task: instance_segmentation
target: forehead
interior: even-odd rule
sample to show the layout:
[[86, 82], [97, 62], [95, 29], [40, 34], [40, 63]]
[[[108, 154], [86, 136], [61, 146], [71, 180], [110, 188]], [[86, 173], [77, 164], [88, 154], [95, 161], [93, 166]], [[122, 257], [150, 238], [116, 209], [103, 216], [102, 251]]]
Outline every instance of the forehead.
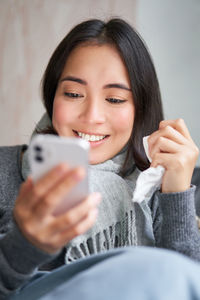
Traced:
[[114, 45], [107, 44], [105, 45], [89, 44], [91, 45], [85, 44], [87, 45], [80, 45], [73, 50], [68, 57], [63, 72], [62, 76], [70, 75], [74, 76], [78, 76], [84, 79], [98, 79], [103, 81], [112, 79], [113, 80], [122, 80], [129, 83], [129, 78], [127, 70], [125, 65], [118, 51]]

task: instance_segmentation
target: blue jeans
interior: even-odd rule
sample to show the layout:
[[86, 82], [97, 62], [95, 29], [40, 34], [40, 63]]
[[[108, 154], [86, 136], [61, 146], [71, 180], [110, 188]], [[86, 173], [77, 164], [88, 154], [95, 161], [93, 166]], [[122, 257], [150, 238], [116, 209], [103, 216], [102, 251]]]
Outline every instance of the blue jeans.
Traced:
[[141, 300], [179, 300], [200, 299], [200, 264], [195, 262], [184, 256], [171, 251], [153, 248], [143, 247], [129, 247], [125, 248], [121, 248], [85, 258], [66, 266], [64, 266], [33, 280], [16, 294], [8, 298], [14, 300], [36, 300], [34, 299], [49, 300], [55, 299], [64, 300], [113, 300], [128, 300], [132, 299]]

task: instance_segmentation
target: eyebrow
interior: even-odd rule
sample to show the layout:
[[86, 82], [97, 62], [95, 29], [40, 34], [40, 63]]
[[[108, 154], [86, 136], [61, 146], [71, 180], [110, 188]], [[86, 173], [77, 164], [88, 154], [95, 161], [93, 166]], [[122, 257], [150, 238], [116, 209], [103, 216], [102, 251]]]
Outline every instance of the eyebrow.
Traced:
[[79, 83], [85, 85], [87, 85], [87, 82], [86, 81], [76, 77], [70, 76], [68, 76], [63, 78], [59, 81], [61, 82], [66, 81], [71, 81]]
[[110, 88], [116, 88], [123, 89], [129, 91], [131, 91], [131, 89], [125, 85], [120, 83], [111, 83], [104, 86], [105, 89]]
[[[131, 89], [125, 85], [121, 83], [109, 83], [111, 84], [107, 84], [103, 86], [104, 89], [113, 88], [117, 88], [127, 90], [127, 91], [131, 91]], [[85, 80], [72, 76], [68, 76], [63, 78], [59, 81], [61, 82], [66, 81], [71, 81], [76, 82], [83, 85], [87, 85], [87, 82]]]

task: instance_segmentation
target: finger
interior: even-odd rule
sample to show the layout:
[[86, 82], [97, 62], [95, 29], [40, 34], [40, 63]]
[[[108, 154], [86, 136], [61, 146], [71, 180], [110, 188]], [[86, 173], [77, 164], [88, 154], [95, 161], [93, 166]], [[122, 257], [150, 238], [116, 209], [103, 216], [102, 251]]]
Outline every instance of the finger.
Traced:
[[187, 155], [184, 155], [180, 153], [157, 153], [154, 155], [154, 159], [152, 161], [151, 166], [154, 167], [158, 167], [156, 166], [161, 165], [167, 170], [176, 170], [176, 172], [181, 169], [181, 173], [183, 171], [184, 167], [187, 163], [187, 156], [191, 155], [188, 152]]
[[48, 192], [47, 191], [51, 189], [54, 185], [64, 177], [70, 170], [69, 166], [67, 164], [63, 163], [64, 164], [60, 164], [51, 170], [46, 174], [38, 181], [35, 184], [35, 189], [36, 189], [39, 196], [40, 197], [41, 197]]
[[20, 187], [19, 191], [19, 195], [23, 197], [24, 196], [28, 193], [30, 189], [33, 185], [33, 181], [31, 177], [29, 177], [31, 176], [27, 177], [26, 181], [23, 182]]
[[46, 194], [41, 198], [39, 202], [37, 202], [33, 208], [36, 218], [42, 218], [46, 215], [48, 215], [54, 211], [56, 207], [76, 184], [81, 180], [83, 179], [85, 175], [85, 170], [81, 167], [77, 167], [77, 168], [70, 170], [60, 182], [56, 185]]
[[169, 139], [164, 137], [159, 137], [156, 142], [151, 149], [150, 156], [152, 159], [153, 161], [155, 154], [160, 153], [176, 153], [180, 151], [182, 146]]
[[[91, 202], [86, 205], [88, 209], [87, 212], [85, 208], [86, 213], [79, 218], [76, 223], [71, 224], [67, 224], [63, 222], [62, 218], [59, 218], [61, 227], [53, 228], [57, 226], [56, 222], [52, 222], [53, 217], [46, 218], [45, 227], [41, 226], [41, 222], [35, 222], [35, 224], [28, 228], [28, 238], [36, 245], [40, 248], [48, 252], [54, 252], [58, 251], [61, 247], [78, 234], [79, 230], [74, 227], [78, 227], [80, 223], [87, 221], [88, 229], [92, 226], [93, 222], [92, 223], [89, 221], [92, 214], [97, 214], [96, 210], [96, 206], [99, 202], [100, 196], [95, 193], [88, 196], [84, 202]], [[38, 230], [39, 234], [35, 239], [35, 232]], [[63, 244], [59, 242], [59, 244], [56, 240], [64, 241]], [[82, 231], [87, 230], [83, 225]], [[82, 205], [78, 208], [81, 210]], [[64, 240], [63, 239], [63, 234], [64, 236]], [[69, 238], [67, 239], [67, 235]], [[95, 221], [96, 217], [94, 220]]]
[[151, 152], [151, 150], [157, 142], [157, 140], [161, 138], [162, 137], [164, 137], [173, 141], [178, 144], [183, 145], [189, 144], [189, 141], [179, 132], [172, 127], [168, 125], [167, 126], [151, 134], [148, 139], [149, 148], [149, 152]]
[[75, 225], [59, 234], [57, 234], [53, 237], [52, 238], [52, 243], [55, 245], [59, 246], [59, 248], [63, 247], [65, 245], [74, 238], [79, 235], [83, 234], [92, 227], [92, 226], [95, 222], [98, 214], [98, 210], [95, 208], [89, 212], [86, 217], [79, 222]]
[[15, 206], [19, 204], [17, 203], [20, 203], [20, 206], [27, 203], [28, 201], [29, 196], [30, 198], [30, 192], [33, 186], [33, 182], [31, 177], [28, 177], [26, 181], [22, 183], [22, 185], [20, 187], [19, 194], [15, 202]]
[[28, 201], [24, 196], [24, 201], [22, 200], [21, 204], [28, 210], [32, 209], [32, 208], [50, 189], [51, 188], [59, 182], [69, 171], [69, 167], [65, 164], [59, 164], [59, 165], [52, 169], [39, 180], [35, 183], [32, 183], [32, 187], [29, 191]]
[[[179, 154], [173, 154], [159, 153], [155, 155], [155, 158], [151, 166], [153, 167], [157, 167], [158, 165], [162, 165], [165, 169], [166, 171], [163, 176], [162, 181], [161, 191], [165, 193], [182, 192], [188, 189], [190, 186], [192, 174], [193, 166], [188, 167], [187, 168], [188, 164], [187, 158], [183, 155]], [[192, 163], [191, 161], [190, 166]], [[190, 155], [189, 152], [188, 155]]]
[[72, 208], [64, 214], [54, 219], [54, 220], [49, 227], [49, 234], [53, 234], [57, 232], [65, 230], [65, 229], [73, 226], [78, 223], [82, 219], [86, 217], [88, 213], [98, 205], [101, 199], [101, 195], [98, 193], [94, 193], [90, 195], [87, 198], [79, 204]]
[[151, 163], [151, 167], [155, 167], [154, 168], [158, 166], [159, 165], [163, 166], [166, 170], [174, 164], [175, 160], [174, 158], [175, 154], [169, 153], [156, 153], [154, 156], [154, 158]]
[[187, 139], [192, 140], [191, 136], [187, 127], [183, 119], [179, 118], [180, 119], [172, 120], [164, 120], [160, 122], [159, 127], [161, 129], [167, 126], [171, 126], [172, 127], [185, 137]]

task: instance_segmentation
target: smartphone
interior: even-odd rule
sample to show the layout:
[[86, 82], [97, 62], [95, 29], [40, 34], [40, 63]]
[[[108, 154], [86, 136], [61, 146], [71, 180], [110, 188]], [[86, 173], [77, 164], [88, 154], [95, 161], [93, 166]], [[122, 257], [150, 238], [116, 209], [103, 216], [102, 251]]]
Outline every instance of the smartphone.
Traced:
[[53, 135], [49, 135], [37, 134], [32, 140], [29, 147], [29, 161], [31, 170], [31, 174], [34, 182], [36, 182], [55, 166], [63, 162], [67, 163], [71, 169], [72, 168], [79, 166], [85, 167], [86, 175], [83, 180], [78, 183], [64, 198], [56, 208], [53, 214], [58, 215], [63, 213], [74, 206], [88, 195], [88, 175], [89, 153], [89, 142], [80, 138], [66, 137], [61, 137]]

